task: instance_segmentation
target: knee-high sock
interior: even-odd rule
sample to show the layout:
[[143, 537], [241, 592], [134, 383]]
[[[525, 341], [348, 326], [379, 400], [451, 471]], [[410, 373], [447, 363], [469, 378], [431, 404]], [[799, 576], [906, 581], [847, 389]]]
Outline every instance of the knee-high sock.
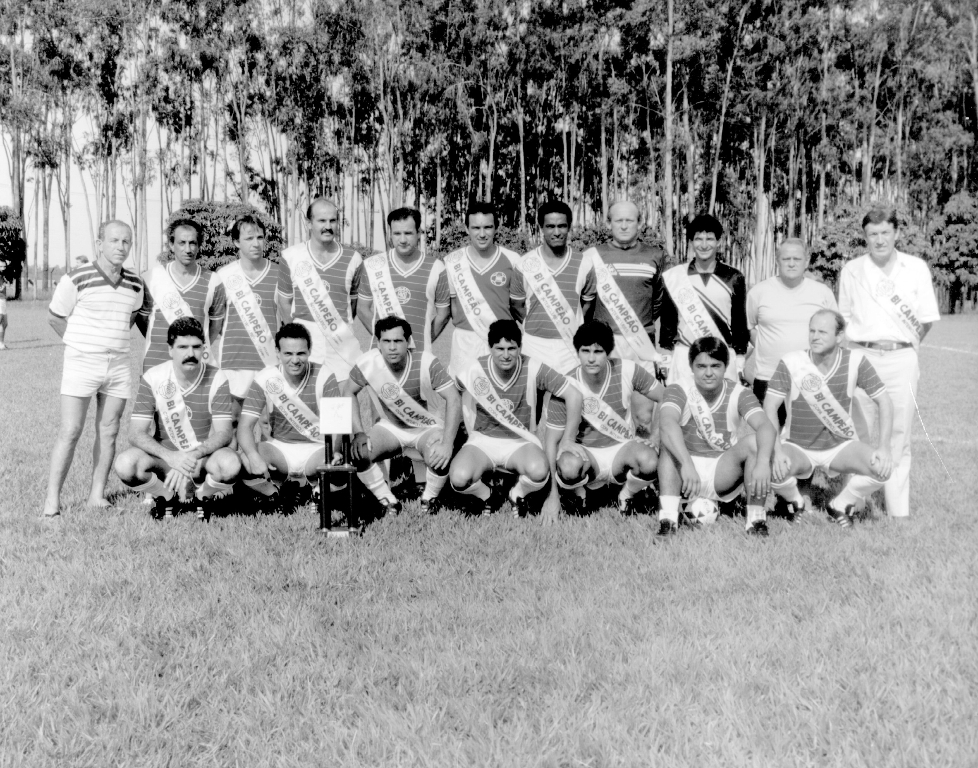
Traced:
[[244, 485], [261, 494], [267, 496], [273, 496], [278, 492], [278, 488], [276, 484], [269, 479], [264, 477], [244, 479]]
[[754, 522], [766, 520], [766, 508], [762, 505], [757, 505], [749, 504], [746, 508], [746, 516], [745, 529], [749, 530]]
[[438, 475], [429, 468], [426, 467], [425, 477], [426, 481], [425, 487], [421, 499], [430, 500], [437, 498], [441, 492], [448, 479], [448, 475]]
[[209, 472], [205, 477], [204, 483], [197, 490], [196, 495], [198, 499], [202, 499], [221, 494], [225, 494], [233, 488], [232, 484], [216, 481]]
[[797, 481], [793, 476], [780, 483], [772, 482], [771, 487], [777, 495], [789, 502], [794, 502], [801, 503], [803, 499], [799, 491]]
[[169, 500], [173, 498], [174, 492], [166, 487], [162, 480], [153, 473], [151, 473], [151, 479], [147, 482], [141, 485], [135, 486], [130, 486], [131, 490], [140, 493], [146, 493], [155, 498], [160, 497]]
[[853, 475], [839, 494], [829, 502], [830, 506], [837, 511], [844, 511], [849, 505], [856, 504], [883, 486], [883, 482], [868, 476]]
[[659, 518], [660, 522], [666, 520], [670, 521], [675, 524], [678, 524], [679, 510], [681, 499], [679, 496], [660, 496], [660, 509]]
[[654, 480], [650, 479], [647, 480], [637, 477], [630, 469], [626, 476], [625, 482], [619, 495], [619, 500], [626, 500], [631, 498], [644, 489], [651, 485]]
[[491, 491], [487, 485], [480, 479], [474, 482], [464, 490], [459, 489], [452, 484], [452, 488], [458, 493], [468, 495], [476, 495], [480, 500], [485, 501], [489, 500], [491, 496]]
[[518, 479], [517, 483], [514, 487], [510, 494], [510, 498], [514, 500], [521, 498], [535, 491], [542, 489], [547, 483], [549, 479], [549, 475], [543, 480], [538, 482], [530, 480], [527, 476], [521, 474]]
[[359, 478], [378, 500], [395, 503], [396, 499], [383, 475], [380, 468], [377, 464], [373, 464], [365, 471], [356, 473]]

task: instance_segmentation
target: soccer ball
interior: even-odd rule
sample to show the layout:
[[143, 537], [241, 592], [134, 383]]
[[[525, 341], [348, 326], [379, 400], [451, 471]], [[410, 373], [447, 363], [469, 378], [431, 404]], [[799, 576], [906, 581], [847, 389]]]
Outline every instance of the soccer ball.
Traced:
[[688, 520], [695, 526], [700, 526], [712, 524], [718, 519], [719, 508], [716, 502], [712, 500], [704, 498], [696, 498], [689, 502], [686, 507], [685, 514]]

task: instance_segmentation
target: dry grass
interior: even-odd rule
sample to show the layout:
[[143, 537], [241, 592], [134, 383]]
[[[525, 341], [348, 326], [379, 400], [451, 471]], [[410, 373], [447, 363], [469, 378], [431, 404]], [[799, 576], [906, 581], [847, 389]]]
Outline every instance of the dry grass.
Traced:
[[[387, 765], [600, 766], [970, 766], [978, 753], [978, 664], [974, 435], [978, 324], [973, 317], [948, 318], [937, 326], [923, 352], [922, 418], [955, 479], [951, 483], [918, 428], [911, 521], [874, 520], [847, 533], [821, 520], [774, 521], [769, 541], [749, 540], [733, 520], [661, 543], [648, 517], [620, 520], [607, 511], [549, 529], [505, 516], [472, 520], [450, 511], [428, 520], [411, 504], [400, 518], [377, 522], [360, 541], [328, 542], [315, 533], [315, 515], [308, 509], [288, 517], [233, 515], [203, 525], [188, 517], [157, 523], [129, 497], [109, 513], [81, 509], [90, 431], [65, 491], [72, 505], [58, 524], [37, 522], [55, 423], [61, 349], [45, 326], [43, 308], [11, 305], [11, 352], [0, 354], [0, 391], [4, 392], [0, 516], [0, 766], [332, 766]], [[935, 345], [970, 350], [969, 355], [938, 350]]]

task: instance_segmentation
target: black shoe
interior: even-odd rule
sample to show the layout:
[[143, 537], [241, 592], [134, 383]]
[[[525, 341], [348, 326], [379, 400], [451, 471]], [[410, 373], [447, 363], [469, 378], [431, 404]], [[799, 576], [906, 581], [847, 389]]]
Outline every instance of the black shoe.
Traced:
[[437, 498], [435, 499], [422, 499], [420, 502], [420, 510], [422, 514], [432, 515], [436, 515], [440, 506]]
[[583, 517], [586, 513], [587, 506], [586, 503], [586, 497], [581, 497], [575, 494], [562, 494], [560, 499], [562, 509], [568, 516]]
[[843, 528], [849, 528], [853, 525], [852, 516], [855, 505], [848, 505], [844, 511], [838, 511], [830, 506], [826, 508], [829, 518]]
[[402, 510], [402, 506], [400, 502], [396, 500], [392, 501], [383, 500], [379, 501], [381, 511], [381, 517], [394, 516], [399, 515]]
[[515, 501], [511, 499], [514, 517], [519, 518], [526, 518], [530, 512], [530, 503], [527, 495], [516, 499]]
[[757, 520], [748, 527], [746, 531], [748, 535], [763, 537], [767, 537], [769, 534], [769, 530], [765, 520]]
[[157, 519], [173, 519], [176, 505], [173, 499], [167, 499], [163, 497], [157, 497], [155, 500], [155, 505], [153, 509], [153, 516]]
[[658, 536], [663, 537], [674, 535], [678, 532], [678, 527], [676, 523], [670, 520], [662, 520], [659, 525]]
[[617, 505], [617, 508], [621, 516], [630, 516], [639, 514], [645, 511], [644, 505], [640, 501], [638, 496], [633, 496], [623, 501], [619, 498]]

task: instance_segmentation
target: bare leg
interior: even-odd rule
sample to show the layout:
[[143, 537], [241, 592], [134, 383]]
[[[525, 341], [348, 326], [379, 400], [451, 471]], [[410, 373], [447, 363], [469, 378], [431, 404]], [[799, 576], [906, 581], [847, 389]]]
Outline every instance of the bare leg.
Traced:
[[[5, 344], [5, 334], [7, 327], [7, 314], [0, 314], [0, 351], [6, 350], [7, 348]], [[0, 287], [0, 291], [5, 290], [3, 287]]]
[[116, 452], [116, 440], [120, 426], [120, 421], [126, 405], [126, 399], [109, 396], [99, 393], [96, 396], [96, 433], [93, 449], [93, 473], [88, 505], [95, 507], [108, 507], [109, 503], [105, 497], [105, 490]]
[[61, 421], [58, 434], [52, 452], [47, 494], [42, 514], [49, 517], [59, 515], [61, 491], [73, 459], [76, 446], [83, 429], [90, 397], [83, 398], [61, 395]]

